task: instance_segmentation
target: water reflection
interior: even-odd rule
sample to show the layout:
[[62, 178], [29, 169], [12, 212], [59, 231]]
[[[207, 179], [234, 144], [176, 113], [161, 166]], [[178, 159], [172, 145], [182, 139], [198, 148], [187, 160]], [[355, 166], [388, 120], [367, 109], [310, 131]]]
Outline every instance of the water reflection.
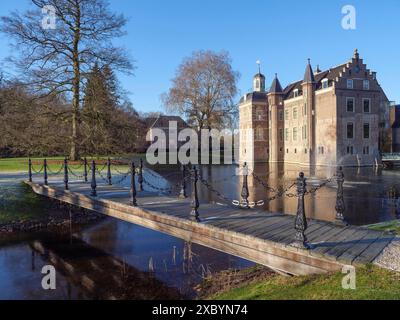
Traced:
[[139, 270], [154, 272], [154, 276], [167, 285], [177, 288], [180, 294], [185, 297], [194, 297], [196, 293], [194, 288], [206, 275], [231, 268], [239, 268], [254, 265], [254, 263], [214, 250], [195, 244], [186, 242], [180, 239], [142, 227], [113, 219], [108, 219], [103, 223], [99, 224], [79, 234], [80, 238], [93, 247], [99, 248]]
[[[35, 253], [40, 255], [40, 257], [55, 267], [58, 274], [62, 274], [68, 281], [68, 298], [71, 299], [72, 295], [72, 286], [78, 289], [81, 298], [83, 297], [93, 299], [138, 299], [142, 300], [165, 299], [179, 299], [181, 296], [177, 289], [166, 285], [155, 277], [153, 272], [149, 271], [147, 272], [141, 271], [129, 265], [126, 261], [120, 260], [102, 250], [89, 245], [78, 238], [73, 237], [71, 242], [65, 238], [50, 236], [40, 238], [30, 243], [34, 257]], [[34, 258], [32, 264], [35, 265]]]
[[[390, 189], [394, 187], [400, 191], [400, 170], [393, 170], [389, 171], [378, 168], [344, 168], [345, 179], [344, 190], [344, 195], [346, 207], [345, 216], [349, 223], [355, 225], [362, 225], [397, 219], [400, 213], [396, 208], [387, 201]], [[329, 167], [306, 168], [284, 163], [274, 164], [263, 163], [255, 165], [254, 172], [266, 184], [275, 189], [287, 187], [295, 181], [300, 171], [304, 172], [307, 179], [308, 188], [315, 186], [334, 175], [336, 169]], [[211, 181], [212, 186], [231, 199], [240, 199], [242, 184], [242, 177], [236, 175], [236, 165], [221, 165], [219, 166], [201, 166], [200, 170], [202, 175], [206, 180]], [[337, 187], [336, 182], [334, 181], [323, 188], [319, 189], [315, 195], [307, 195], [305, 201], [306, 213], [308, 217], [328, 221], [333, 221], [335, 217], [335, 207]], [[262, 209], [268, 212], [281, 212], [289, 214], [295, 214], [297, 206], [297, 198], [280, 197], [264, 205]], [[250, 194], [249, 201], [263, 200], [272, 197], [275, 193], [267, 191], [254, 177], [248, 176], [248, 182]], [[217, 195], [201, 185], [200, 190], [200, 198], [204, 201], [210, 201], [223, 202]], [[174, 180], [169, 176], [172, 184], [179, 181], [178, 175]], [[296, 190], [294, 186], [290, 191], [295, 194]]]
[[[40, 233], [0, 246], [0, 299], [171, 299], [196, 298], [195, 287], [206, 277], [216, 272], [232, 268], [241, 268], [250, 266], [254, 263], [138, 226], [110, 218], [85, 230], [75, 230], [74, 235], [68, 234]], [[48, 291], [41, 288], [42, 276], [41, 272], [43, 265], [55, 265], [57, 273], [57, 289]]]

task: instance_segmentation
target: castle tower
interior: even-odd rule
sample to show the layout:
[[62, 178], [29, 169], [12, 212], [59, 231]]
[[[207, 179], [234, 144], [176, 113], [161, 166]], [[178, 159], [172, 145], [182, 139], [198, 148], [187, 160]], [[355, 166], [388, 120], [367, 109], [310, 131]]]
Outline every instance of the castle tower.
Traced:
[[307, 130], [306, 134], [307, 140], [307, 146], [310, 164], [315, 164], [316, 155], [315, 140], [315, 96], [316, 84], [313, 71], [311, 66], [310, 59], [308, 59], [308, 63], [306, 67], [303, 81], [302, 86], [303, 96], [304, 102], [303, 115], [306, 119], [306, 126]]
[[269, 148], [268, 143], [269, 139], [268, 132], [268, 108], [267, 95], [265, 91], [265, 76], [261, 73], [259, 68], [259, 72], [253, 77], [253, 92], [245, 94], [241, 99], [239, 104], [240, 130], [240, 139], [239, 162], [242, 163], [246, 162], [251, 165], [257, 162], [268, 162], [269, 156]]
[[276, 73], [268, 94], [268, 101], [270, 113], [271, 118], [269, 123], [271, 135], [270, 140], [270, 162], [277, 162], [284, 161], [284, 136], [283, 99], [283, 91]]
[[263, 74], [259, 73], [253, 77], [253, 91], [256, 92], [265, 92], [265, 77]]

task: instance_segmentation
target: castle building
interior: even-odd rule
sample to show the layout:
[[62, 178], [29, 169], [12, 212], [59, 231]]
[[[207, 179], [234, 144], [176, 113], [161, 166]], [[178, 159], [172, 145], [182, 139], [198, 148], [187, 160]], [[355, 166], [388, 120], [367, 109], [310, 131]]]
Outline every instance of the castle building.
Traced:
[[276, 74], [268, 91], [265, 88], [265, 76], [259, 73], [254, 76], [253, 85], [253, 92], [247, 94], [242, 97], [239, 104], [240, 124], [240, 143], [239, 160], [250, 164], [258, 162], [282, 162], [303, 165], [325, 165], [366, 166], [373, 165], [380, 161], [380, 152], [384, 152], [385, 140], [391, 140], [391, 129], [389, 119], [389, 101], [377, 80], [376, 73], [369, 70], [356, 49], [351, 60], [338, 66], [322, 71], [317, 68], [314, 72], [309, 59], [306, 67], [303, 79], [290, 84], [283, 89]]
[[391, 112], [391, 116], [392, 138], [392, 152], [396, 153], [400, 153], [400, 105], [392, 105]]

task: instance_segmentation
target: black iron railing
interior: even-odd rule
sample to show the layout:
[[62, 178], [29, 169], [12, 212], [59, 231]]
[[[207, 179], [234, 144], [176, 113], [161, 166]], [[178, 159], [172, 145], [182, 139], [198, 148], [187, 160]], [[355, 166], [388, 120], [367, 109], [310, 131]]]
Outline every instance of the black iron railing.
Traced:
[[[149, 177], [153, 179], [160, 179], [161, 177], [145, 166], [141, 159], [138, 167], [134, 161], [128, 163], [119, 161], [113, 162], [109, 157], [105, 162], [92, 160], [90, 166], [86, 158], [79, 162], [78, 167], [73, 167], [66, 157], [60, 167], [53, 171], [49, 165], [47, 158], [43, 160], [41, 167], [37, 170], [38, 161], [28, 160], [28, 181], [33, 182], [33, 176], [43, 174], [43, 182], [46, 187], [49, 182], [49, 174], [56, 175], [63, 173], [63, 181], [65, 190], [69, 190], [71, 179], [78, 179], [88, 184], [88, 174], [91, 173], [90, 185], [91, 189], [90, 196], [97, 197], [98, 179], [107, 185], [120, 184], [130, 177], [130, 205], [138, 206], [137, 196], [145, 190], [144, 186], [164, 194], [174, 195], [182, 199], [188, 198], [187, 186], [191, 184], [190, 217], [197, 222], [201, 222], [200, 205], [198, 187], [199, 183], [216, 196], [227, 204], [244, 209], [250, 210], [257, 207], [261, 207], [270, 202], [283, 197], [297, 198], [298, 203], [294, 226], [295, 231], [292, 245], [303, 250], [308, 248], [306, 235], [307, 221], [304, 203], [305, 196], [315, 194], [322, 188], [335, 181], [337, 185], [336, 203], [335, 208], [336, 213], [335, 220], [338, 225], [347, 225], [344, 215], [345, 209], [343, 185], [344, 181], [343, 169], [339, 167], [335, 175], [319, 184], [307, 190], [307, 179], [302, 171], [295, 181], [286, 186], [272, 187], [267, 184], [248, 167], [246, 163], [240, 167], [238, 175], [242, 176], [242, 185], [239, 199], [234, 199], [225, 195], [213, 187], [212, 183], [202, 176], [201, 172], [197, 167], [190, 164], [181, 166], [180, 175], [180, 181], [174, 186], [163, 188], [155, 183], [151, 183]], [[270, 196], [256, 201], [248, 201], [251, 195], [248, 184], [248, 176], [253, 176], [254, 181], [264, 188]], [[128, 171], [121, 171], [121, 165], [128, 166]], [[116, 172], [121, 176], [113, 178], [112, 172]], [[296, 193], [289, 191], [296, 185]], [[106, 171], [104, 176], [103, 171]]]

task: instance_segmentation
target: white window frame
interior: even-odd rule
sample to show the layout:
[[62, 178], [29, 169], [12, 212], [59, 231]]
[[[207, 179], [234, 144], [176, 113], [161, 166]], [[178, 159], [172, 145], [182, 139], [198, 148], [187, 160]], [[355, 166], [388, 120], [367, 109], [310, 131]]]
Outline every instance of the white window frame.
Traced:
[[[362, 131], [363, 129], [362, 133], [364, 141], [365, 140], [369, 140], [371, 137], [371, 124], [368, 122], [363, 122], [362, 129], [363, 127]], [[365, 138], [365, 133], [364, 128], [365, 130], [365, 125], [367, 125], [368, 123], [368, 138]]]
[[299, 91], [300, 90], [296, 89], [293, 91], [294, 97], [298, 97], [299, 95]]
[[[371, 113], [371, 98], [363, 98], [362, 101], [362, 109], [363, 113]], [[369, 111], [367, 112], [365, 112], [364, 107], [364, 101], [369, 101]]]
[[[353, 97], [346, 97], [346, 112], [350, 112], [354, 113], [355, 111], [355, 98]], [[348, 101], [351, 100], [353, 101], [353, 111], [349, 111], [348, 108]]]
[[347, 85], [347, 89], [353, 89], [354, 87], [354, 83], [353, 79], [347, 79], [347, 83], [346, 81]]
[[289, 120], [289, 115], [290, 113], [288, 108], [286, 108], [285, 111], [284, 118], [286, 121]]
[[363, 80], [363, 90], [370, 90], [370, 81], [368, 80]]
[[328, 79], [324, 78], [322, 81], [322, 89], [325, 89], [329, 87], [329, 83]]
[[[355, 127], [354, 122], [350, 121], [346, 123], [346, 128], [345, 126], [346, 131], [346, 135], [345, 135], [347, 140], [354, 140], [355, 138]], [[354, 125], [353, 126], [352, 138], [349, 138], [348, 135], [348, 125], [350, 124]]]
[[284, 121], [284, 111], [282, 110], [278, 110], [278, 120], [280, 121]]
[[292, 138], [293, 140], [291, 141], [297, 141], [298, 132], [298, 128], [297, 127], [293, 127], [292, 132]]
[[284, 135], [284, 139], [285, 141], [289, 141], [289, 136], [290, 132], [289, 134], [289, 128], [285, 128]]
[[354, 149], [352, 145], [348, 145], [346, 149], [346, 153], [352, 155], [354, 154]]
[[297, 119], [298, 117], [298, 111], [297, 107], [293, 107], [292, 113], [293, 115], [293, 119]]

